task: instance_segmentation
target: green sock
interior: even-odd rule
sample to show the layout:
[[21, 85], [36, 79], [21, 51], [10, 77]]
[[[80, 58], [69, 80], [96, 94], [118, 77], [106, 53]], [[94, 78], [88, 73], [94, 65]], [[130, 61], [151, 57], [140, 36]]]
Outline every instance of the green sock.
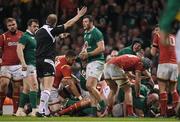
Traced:
[[28, 94], [22, 93], [21, 91], [20, 96], [20, 98], [19, 107], [24, 108], [24, 106], [27, 102], [28, 104], [29, 98]]
[[29, 94], [30, 103], [32, 108], [36, 108], [37, 106], [37, 92], [35, 91], [31, 91]]
[[180, 74], [178, 77], [177, 87], [179, 94], [180, 92]]
[[88, 115], [90, 114], [96, 116], [97, 111], [97, 107], [89, 107], [82, 109], [82, 112]]
[[65, 106], [68, 107], [71, 105], [72, 105], [77, 102], [77, 101], [70, 99], [66, 102]]
[[100, 107], [100, 111], [104, 109], [106, 106], [106, 105], [104, 100], [100, 100], [102, 101], [98, 101], [100, 102], [98, 103]]

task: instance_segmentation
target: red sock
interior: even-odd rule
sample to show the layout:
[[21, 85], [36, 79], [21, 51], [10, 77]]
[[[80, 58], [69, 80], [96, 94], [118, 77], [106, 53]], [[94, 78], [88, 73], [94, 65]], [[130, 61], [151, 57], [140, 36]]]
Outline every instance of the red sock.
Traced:
[[112, 106], [108, 106], [108, 113], [112, 113], [113, 106], [112, 108]]
[[80, 103], [78, 102], [60, 111], [59, 112], [60, 115], [62, 115], [69, 112], [76, 110], [78, 107], [79, 109]]
[[6, 94], [4, 92], [0, 92], [0, 111], [2, 111], [3, 106], [5, 98], [6, 98]]
[[16, 112], [18, 108], [19, 102], [19, 93], [14, 93], [12, 98], [13, 102], [13, 113], [17, 113]]
[[177, 92], [177, 90], [174, 90], [172, 94], [173, 102], [173, 108], [177, 108], [176, 107], [179, 101], [179, 96]]
[[12, 101], [13, 99], [13, 113], [16, 113], [17, 110], [19, 105], [19, 99], [20, 93], [22, 90], [22, 88], [23, 80], [15, 80], [17, 81], [13, 81], [14, 85], [13, 92]]
[[133, 110], [133, 106], [129, 104], [126, 104], [126, 114], [127, 116], [132, 115], [134, 114]]
[[160, 113], [163, 117], [164, 116], [167, 114], [167, 94], [165, 91], [164, 93], [160, 93]]
[[86, 106], [90, 105], [90, 100], [82, 100], [78, 102], [73, 104], [73, 105], [70, 106], [58, 112], [59, 115], [63, 115], [64, 114], [78, 109]]

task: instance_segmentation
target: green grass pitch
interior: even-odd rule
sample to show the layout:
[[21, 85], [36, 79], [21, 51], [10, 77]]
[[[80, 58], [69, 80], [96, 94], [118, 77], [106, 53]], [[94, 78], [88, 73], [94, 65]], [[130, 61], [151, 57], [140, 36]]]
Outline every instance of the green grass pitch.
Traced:
[[180, 122], [180, 120], [179, 120], [175, 118], [121, 118], [107, 117], [103, 118], [87, 117], [71, 117], [67, 116], [57, 117], [41, 118], [33, 117], [22, 117], [6, 116], [0, 116], [0, 122], [8, 122], [6, 121], [13, 122], [92, 122], [90, 121], [95, 122]]

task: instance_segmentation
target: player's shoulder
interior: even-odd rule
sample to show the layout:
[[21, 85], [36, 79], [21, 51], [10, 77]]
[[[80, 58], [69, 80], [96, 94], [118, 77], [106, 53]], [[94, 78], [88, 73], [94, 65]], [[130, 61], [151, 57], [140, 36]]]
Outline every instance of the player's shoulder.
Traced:
[[25, 33], [21, 31], [22, 30], [17, 30], [17, 34], [23, 35]]
[[65, 61], [65, 55], [60, 55], [62, 56], [57, 56], [57, 59], [60, 61]]
[[47, 31], [43, 28], [42, 27], [40, 28], [36, 31], [35, 36], [42, 34], [47, 34]]
[[67, 59], [66, 61], [65, 55], [60, 55], [62, 56], [57, 56], [55, 60], [57, 61], [55, 62], [60, 62], [58, 64], [62, 66], [67, 64]]
[[141, 62], [141, 58], [139, 56], [131, 54], [125, 54], [123, 57], [123, 59], [127, 60], [131, 60], [131, 61], [135, 62], [139, 63], [137, 62]]
[[139, 57], [135, 55], [131, 54], [125, 54], [121, 56], [123, 57], [132, 58], [139, 59]]
[[3, 36], [7, 36], [11, 34], [9, 31], [7, 31], [2, 34], [0, 35]]
[[21, 36], [20, 40], [22, 40], [27, 41], [29, 37], [26, 32]]
[[96, 33], [101, 34], [103, 33], [96, 27], [94, 27], [92, 31], [92, 32], [98, 34]]
[[12, 34], [8, 31], [4, 32], [4, 33], [0, 35], [0, 39], [6, 41], [4, 40], [8, 40], [6, 39]]

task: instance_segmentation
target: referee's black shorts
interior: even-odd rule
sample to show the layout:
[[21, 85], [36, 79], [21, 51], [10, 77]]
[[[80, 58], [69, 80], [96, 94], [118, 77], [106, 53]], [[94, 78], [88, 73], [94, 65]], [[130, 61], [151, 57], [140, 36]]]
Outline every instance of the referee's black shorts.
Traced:
[[55, 74], [55, 65], [53, 60], [51, 59], [36, 59], [36, 63], [37, 77], [40, 78], [51, 76], [54, 76]]

